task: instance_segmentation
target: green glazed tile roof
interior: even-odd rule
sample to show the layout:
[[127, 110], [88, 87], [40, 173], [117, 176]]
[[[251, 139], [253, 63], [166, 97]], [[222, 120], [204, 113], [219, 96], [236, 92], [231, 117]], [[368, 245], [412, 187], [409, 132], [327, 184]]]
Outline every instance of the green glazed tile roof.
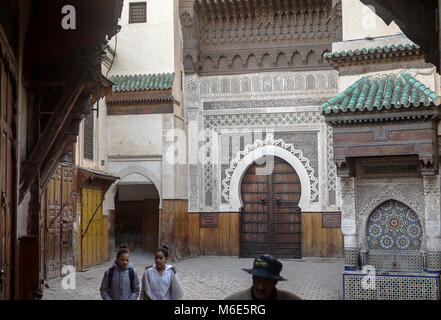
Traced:
[[115, 84], [113, 87], [113, 92], [130, 91], [158, 90], [165, 89], [171, 89], [172, 87], [175, 74], [173, 73], [163, 73], [161, 74], [155, 74], [121, 75], [113, 76], [109, 79]]
[[397, 76], [395, 74], [383, 75], [371, 77], [367, 76], [363, 77], [337, 96], [322, 105], [322, 109], [324, 113], [328, 114], [332, 112], [337, 113], [351, 111], [369, 111], [396, 108], [418, 107], [422, 105], [427, 106], [431, 103], [438, 107], [441, 103], [441, 97], [414, 78], [407, 73], [403, 72]]
[[410, 51], [414, 49], [420, 49], [420, 46], [413, 44], [401, 44], [397, 45], [389, 45], [381, 47], [372, 48], [365, 48], [345, 51], [345, 50], [337, 52], [328, 53], [324, 56], [328, 59], [341, 57], [354, 56], [364, 55], [366, 54], [385, 53], [403, 51]]

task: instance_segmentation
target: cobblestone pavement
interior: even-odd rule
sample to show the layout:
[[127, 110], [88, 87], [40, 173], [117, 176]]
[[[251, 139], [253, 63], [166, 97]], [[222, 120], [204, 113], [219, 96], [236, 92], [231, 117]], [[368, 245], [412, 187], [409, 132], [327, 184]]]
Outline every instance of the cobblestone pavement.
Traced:
[[[251, 286], [251, 276], [240, 269], [252, 267], [253, 259], [232, 257], [204, 256], [195, 258], [190, 258], [175, 262], [169, 261], [176, 268], [178, 277], [184, 290], [184, 300], [221, 300], [232, 293]], [[295, 293], [303, 299], [310, 300], [337, 300], [342, 298], [342, 273], [344, 266], [344, 259], [322, 258], [304, 258], [300, 260], [281, 259], [283, 266], [281, 275], [289, 281], [279, 281], [278, 287], [286, 289]], [[49, 280], [49, 289], [45, 289], [43, 300], [92, 300], [101, 299], [99, 288], [105, 270], [111, 266], [111, 261], [84, 272], [76, 273], [76, 289], [64, 290], [61, 286], [61, 278]], [[140, 279], [146, 266], [153, 263], [153, 253], [133, 253], [131, 259]]]

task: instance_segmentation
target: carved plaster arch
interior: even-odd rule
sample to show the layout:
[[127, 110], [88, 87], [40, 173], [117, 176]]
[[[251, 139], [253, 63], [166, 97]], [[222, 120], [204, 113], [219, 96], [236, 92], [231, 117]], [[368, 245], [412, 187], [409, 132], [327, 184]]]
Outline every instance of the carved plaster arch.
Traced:
[[259, 62], [258, 62], [257, 58], [254, 54], [250, 54], [247, 58], [246, 63], [246, 70], [253, 70], [258, 69]]
[[315, 76], [310, 74], [306, 76], [306, 88], [307, 90], [316, 89], [317, 87], [317, 80]]
[[203, 61], [202, 65], [202, 69], [204, 72], [208, 72], [216, 70], [215, 69], [215, 63], [211, 56], [206, 56]]
[[191, 55], [186, 55], [184, 59], [184, 64], [185, 68], [190, 69], [194, 69], [195, 65], [193, 58]]
[[[157, 190], [160, 199], [159, 208], [162, 209], [162, 184], [160, 178], [152, 171], [147, 168], [140, 166], [129, 166], [125, 168], [116, 173], [116, 176], [120, 177], [120, 180], [122, 180], [126, 177], [132, 174], [137, 174], [143, 176], [146, 180], [146, 182], [152, 182], [155, 186]], [[117, 182], [115, 182], [112, 186], [113, 188], [116, 187]]]
[[231, 70], [236, 71], [242, 71], [244, 66], [244, 64], [241, 56], [237, 54], [232, 59], [231, 66]]
[[302, 66], [303, 64], [303, 60], [302, 53], [298, 51], [295, 51], [291, 56], [290, 62], [290, 66]]
[[264, 141], [257, 139], [253, 145], [247, 145], [244, 150], [238, 152], [236, 158], [230, 162], [230, 168], [225, 171], [226, 177], [222, 182], [223, 187], [222, 194], [225, 200], [229, 202], [232, 211], [240, 211], [243, 205], [241, 198], [240, 189], [242, 179], [246, 171], [251, 164], [262, 157], [270, 155], [282, 158], [292, 166], [298, 175], [300, 180], [302, 189], [299, 207], [303, 210], [309, 207], [311, 201], [315, 200], [318, 195], [318, 181], [315, 175], [315, 170], [309, 165], [309, 159], [305, 158], [301, 150], [296, 150], [292, 144], [287, 144], [281, 139], [275, 141], [269, 138]]
[[228, 60], [225, 56], [226, 55], [221, 55], [217, 60], [216, 69], [222, 71], [228, 71], [230, 68], [230, 64]]
[[264, 68], [268, 67], [269, 68], [273, 66], [273, 58], [269, 52], [265, 52], [262, 56], [261, 60], [260, 61], [260, 65]]
[[277, 67], [281, 67], [284, 68], [288, 67], [288, 60], [287, 56], [283, 51], [279, 51], [277, 55], [276, 61], [275, 63]]
[[423, 239], [421, 247], [421, 250], [425, 250], [426, 244], [425, 237], [426, 233], [425, 228], [425, 208], [423, 194], [420, 195], [415, 192], [404, 193], [397, 185], [389, 185], [385, 186], [382, 186], [370, 192], [371, 195], [360, 205], [358, 219], [360, 237], [359, 237], [361, 252], [368, 252], [367, 237], [367, 227], [369, 218], [376, 208], [377, 208], [386, 201], [392, 200], [400, 202], [407, 206], [416, 213], [421, 224], [423, 232]]
[[305, 90], [306, 88], [306, 82], [305, 77], [301, 75], [297, 75], [295, 78], [295, 90]]
[[187, 10], [183, 12], [180, 18], [181, 22], [181, 23], [184, 27], [188, 27], [192, 25], [192, 18], [189, 12]]
[[319, 59], [317, 54], [315, 50], [310, 50], [307, 54], [305, 58], [305, 61], [307, 65], [318, 65], [319, 63]]
[[224, 93], [230, 93], [231, 91], [231, 85], [229, 80], [227, 79], [223, 79], [221, 82], [221, 92]]

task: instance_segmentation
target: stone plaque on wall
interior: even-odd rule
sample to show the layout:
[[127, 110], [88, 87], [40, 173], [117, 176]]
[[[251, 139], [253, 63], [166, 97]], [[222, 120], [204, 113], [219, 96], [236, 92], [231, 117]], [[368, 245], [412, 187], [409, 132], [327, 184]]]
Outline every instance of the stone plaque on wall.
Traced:
[[200, 228], [217, 228], [218, 226], [218, 215], [215, 213], [201, 213], [200, 216]]
[[341, 226], [341, 214], [339, 213], [330, 213], [328, 214], [322, 214], [322, 228], [340, 228]]

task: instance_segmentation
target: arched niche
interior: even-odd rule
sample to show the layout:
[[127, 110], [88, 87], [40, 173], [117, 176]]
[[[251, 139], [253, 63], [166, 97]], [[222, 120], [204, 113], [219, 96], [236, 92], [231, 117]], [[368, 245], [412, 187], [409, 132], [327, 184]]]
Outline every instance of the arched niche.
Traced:
[[417, 214], [407, 205], [400, 201], [391, 199], [382, 203], [374, 209], [367, 220], [366, 231], [367, 250], [394, 251], [417, 251], [421, 250], [423, 235], [423, 228]]

